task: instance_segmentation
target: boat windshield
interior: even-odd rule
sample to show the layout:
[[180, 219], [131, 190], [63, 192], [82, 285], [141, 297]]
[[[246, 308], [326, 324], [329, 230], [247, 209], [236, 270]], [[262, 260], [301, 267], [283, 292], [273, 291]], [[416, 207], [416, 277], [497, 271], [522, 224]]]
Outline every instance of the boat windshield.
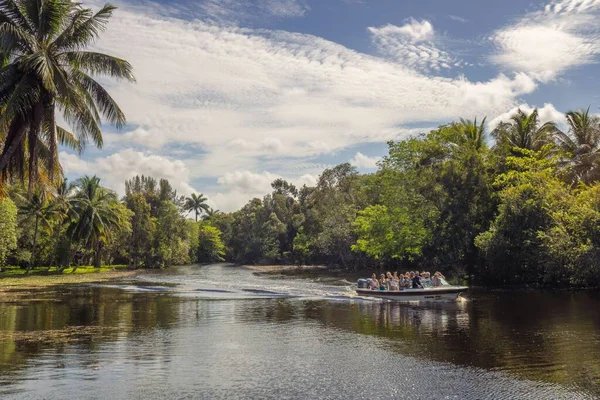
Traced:
[[440, 286], [450, 286], [450, 285], [445, 279], [441, 278], [439, 278], [440, 282]]

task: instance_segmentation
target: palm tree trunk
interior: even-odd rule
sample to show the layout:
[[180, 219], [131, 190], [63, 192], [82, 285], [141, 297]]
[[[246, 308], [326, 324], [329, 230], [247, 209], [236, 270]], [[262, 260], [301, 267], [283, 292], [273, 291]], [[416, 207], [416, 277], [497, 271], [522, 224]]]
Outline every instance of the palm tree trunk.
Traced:
[[15, 152], [23, 140], [25, 136], [25, 129], [26, 125], [23, 122], [21, 118], [16, 118], [14, 122], [11, 125], [7, 134], [7, 138], [13, 137], [13, 138], [9, 145], [4, 150], [0, 158], [0, 171], [3, 171], [7, 166]]
[[33, 244], [33, 245], [31, 258], [28, 266], [26, 270], [26, 275], [28, 275], [32, 267], [35, 257], [36, 253], [37, 239], [38, 228], [39, 218], [40, 217], [36, 216], [35, 221]]
[[101, 264], [101, 256], [102, 244], [100, 240], [98, 240], [95, 247], [96, 247], [94, 257], [94, 267], [96, 268], [100, 268]]
[[[59, 223], [55, 236], [54, 245], [50, 262], [48, 267], [48, 271], [50, 270], [53, 264], [56, 259], [56, 252], [58, 248], [60, 237], [60, 233], [61, 227]], [[57, 269], [58, 271], [58, 267], [57, 265]]]
[[195, 222], [198, 222], [198, 213], [199, 215], [197, 208], [195, 211]]

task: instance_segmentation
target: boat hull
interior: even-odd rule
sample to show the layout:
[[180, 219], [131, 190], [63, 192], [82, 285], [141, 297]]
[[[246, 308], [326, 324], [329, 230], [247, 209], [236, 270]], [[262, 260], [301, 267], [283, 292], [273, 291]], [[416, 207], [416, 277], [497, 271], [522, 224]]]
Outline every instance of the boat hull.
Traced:
[[356, 289], [357, 294], [361, 296], [372, 297], [395, 301], [411, 302], [416, 301], [426, 302], [433, 301], [456, 301], [459, 295], [467, 291], [468, 287], [458, 286], [454, 286], [452, 287], [445, 287], [418, 289], [407, 289], [396, 291], [387, 291], [364, 289]]

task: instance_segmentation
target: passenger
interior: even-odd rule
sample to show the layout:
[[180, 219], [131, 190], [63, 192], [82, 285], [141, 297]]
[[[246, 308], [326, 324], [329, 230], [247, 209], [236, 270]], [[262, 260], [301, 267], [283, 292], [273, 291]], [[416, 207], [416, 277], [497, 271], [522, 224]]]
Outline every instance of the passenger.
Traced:
[[412, 279], [412, 288], [414, 289], [419, 288], [423, 288], [420, 281], [420, 276], [418, 271], [416, 271], [413, 278]]
[[387, 274], [389, 285], [389, 289], [393, 291], [398, 291], [399, 289], [399, 285], [397, 277], [397, 272], [394, 277], [389, 271]]
[[438, 287], [440, 286], [439, 275], [437, 271], [433, 276], [432, 281], [434, 287]]
[[430, 278], [430, 273], [428, 272], [423, 272], [421, 275], [420, 284], [425, 288], [429, 287], [433, 287], [433, 283]]
[[402, 281], [403, 283], [404, 288], [408, 289], [412, 287], [412, 281], [411, 281], [409, 273], [407, 272], [403, 277]]
[[377, 277], [375, 273], [373, 273], [371, 279], [369, 283], [369, 289], [374, 290], [379, 290], [379, 283], [377, 279]]
[[380, 284], [379, 289], [383, 291], [384, 290], [388, 290], [388, 283], [384, 274], [382, 274], [380, 275], [379, 286]]

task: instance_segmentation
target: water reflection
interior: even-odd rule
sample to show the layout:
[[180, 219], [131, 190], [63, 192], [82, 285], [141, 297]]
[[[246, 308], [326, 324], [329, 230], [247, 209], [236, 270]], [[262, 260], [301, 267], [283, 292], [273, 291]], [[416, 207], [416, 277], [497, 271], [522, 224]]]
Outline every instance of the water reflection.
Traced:
[[[497, 394], [533, 393], [530, 398], [543, 397], [570, 398], [600, 395], [600, 295], [593, 293], [514, 292], [474, 292], [468, 302], [420, 305], [344, 299], [342, 287], [333, 301], [328, 297], [335, 289], [312, 281], [287, 279], [283, 282], [249, 275], [240, 279], [243, 271], [227, 270], [233, 282], [226, 287], [233, 294], [198, 291], [220, 274], [220, 269], [187, 270], [185, 274], [152, 275], [153, 282], [185, 279], [185, 285], [173, 290], [124, 290], [124, 285], [71, 287], [41, 292], [36, 301], [18, 301], [0, 304], [0, 395], [14, 395], [25, 389], [33, 397], [40, 393], [49, 398], [61, 398], [61, 388], [68, 384], [75, 394], [85, 397], [92, 390], [101, 390], [105, 398], [115, 395], [111, 379], [121, 382], [118, 390], [137, 396], [148, 390], [148, 398], [163, 398], [167, 392], [185, 398], [181, 390], [201, 390], [207, 397], [226, 395], [232, 384], [245, 393], [253, 393], [258, 397], [270, 397], [256, 387], [260, 381], [267, 388], [281, 385], [294, 393], [303, 393], [312, 384], [316, 397], [324, 397], [320, 391], [329, 382], [351, 381], [354, 390], [366, 390], [364, 396], [369, 397], [369, 378], [376, 383], [392, 372], [400, 379], [418, 381], [418, 396], [434, 399], [438, 393], [428, 380], [431, 374], [443, 372], [450, 391], [476, 398]], [[327, 389], [342, 396], [349, 386], [331, 388]], [[180, 382], [167, 389], [156, 382]], [[457, 390], [463, 381], [471, 385], [469, 390]], [[235, 287], [233, 281], [245, 281], [247, 287]], [[540, 382], [533, 386], [522, 379]], [[291, 299], [282, 296], [294, 293]]]

